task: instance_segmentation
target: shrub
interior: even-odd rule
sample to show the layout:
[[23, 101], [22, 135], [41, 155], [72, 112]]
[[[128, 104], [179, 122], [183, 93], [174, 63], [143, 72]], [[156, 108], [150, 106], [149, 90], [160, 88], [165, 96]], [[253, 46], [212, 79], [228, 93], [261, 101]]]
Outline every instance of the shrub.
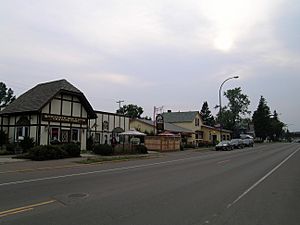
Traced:
[[94, 141], [92, 136], [89, 136], [87, 140], [87, 145], [86, 150], [91, 151], [93, 151], [94, 145]]
[[181, 141], [180, 146], [180, 151], [184, 151], [184, 145]]
[[79, 157], [80, 155], [81, 150], [80, 148], [80, 144], [72, 143], [67, 143], [69, 144], [64, 144], [61, 146], [62, 150], [63, 150], [67, 153], [68, 157]]
[[114, 154], [117, 155], [122, 155], [127, 154], [125, 155], [136, 154], [146, 154], [148, 153], [147, 148], [143, 145], [123, 145], [116, 145], [114, 149]]
[[107, 144], [98, 144], [100, 145], [95, 145], [93, 151], [96, 155], [97, 154], [105, 156], [114, 154], [113, 153], [113, 149], [112, 146], [111, 146]]
[[195, 148], [195, 145], [191, 143], [187, 144], [186, 145], [185, 143], [184, 148]]
[[27, 152], [30, 148], [33, 148], [35, 143], [33, 138], [28, 137], [24, 137], [24, 139], [20, 141], [20, 147], [22, 148], [23, 152]]
[[214, 146], [212, 142], [204, 141], [199, 143], [198, 142], [198, 147], [210, 147]]
[[4, 145], [8, 144], [8, 135], [2, 130], [0, 130], [0, 147]]
[[137, 145], [135, 146], [134, 147], [135, 153], [142, 154], [147, 154], [148, 153], [147, 148], [146, 146], [142, 145]]
[[14, 154], [17, 147], [18, 146], [14, 143], [10, 143], [6, 145], [6, 151], [11, 152], [9, 153]]
[[29, 148], [28, 154], [29, 158], [33, 160], [39, 160], [37, 161], [46, 160], [57, 159], [66, 158], [68, 155], [66, 151], [64, 150], [59, 146], [47, 145], [48, 146], [42, 145], [41, 146], [37, 146], [30, 149]]
[[0, 155], [10, 155], [12, 153], [7, 151], [7, 150], [0, 150]]

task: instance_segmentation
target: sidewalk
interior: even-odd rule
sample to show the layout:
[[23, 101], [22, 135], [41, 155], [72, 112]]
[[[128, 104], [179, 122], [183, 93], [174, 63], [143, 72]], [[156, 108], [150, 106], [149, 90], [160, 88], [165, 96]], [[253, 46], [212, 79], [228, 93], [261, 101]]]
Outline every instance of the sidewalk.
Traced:
[[[87, 153], [83, 153], [85, 154], [81, 154], [81, 157], [53, 160], [39, 161], [35, 161], [24, 159], [16, 159], [10, 158], [14, 156], [15, 155], [12, 155], [0, 156], [0, 173], [4, 171], [17, 171], [24, 172], [34, 170], [45, 170], [53, 168], [57, 168], [78, 167], [85, 165], [83, 164], [79, 164], [78, 161], [81, 161], [88, 158], [106, 157]], [[148, 156], [156, 154], [159, 154], [156, 152], [149, 152]], [[119, 157], [117, 156], [106, 156], [109, 157]]]
[[10, 157], [6, 156], [6, 157], [1, 156], [0, 159], [0, 172], [5, 171], [14, 171], [19, 170], [24, 171], [33, 169], [50, 168], [64, 167], [73, 166], [77, 164], [74, 162], [84, 159], [83, 157], [54, 160], [40, 161], [34, 161], [23, 159], [12, 159], [10, 155]]

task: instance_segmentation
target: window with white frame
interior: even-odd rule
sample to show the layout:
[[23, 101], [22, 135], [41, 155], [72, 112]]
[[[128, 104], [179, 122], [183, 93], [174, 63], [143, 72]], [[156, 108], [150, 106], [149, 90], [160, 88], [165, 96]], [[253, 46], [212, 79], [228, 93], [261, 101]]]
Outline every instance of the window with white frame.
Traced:
[[55, 127], [52, 127], [50, 130], [50, 135], [51, 141], [59, 141], [59, 128]]
[[28, 137], [29, 135], [29, 127], [25, 126], [21, 127], [17, 127], [16, 134], [16, 139], [19, 140], [25, 138], [23, 137]]

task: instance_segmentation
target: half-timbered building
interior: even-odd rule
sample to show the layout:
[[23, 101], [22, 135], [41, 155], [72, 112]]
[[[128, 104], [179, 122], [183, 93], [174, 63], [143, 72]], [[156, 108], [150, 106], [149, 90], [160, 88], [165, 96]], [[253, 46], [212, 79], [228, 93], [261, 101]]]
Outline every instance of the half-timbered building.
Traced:
[[118, 133], [129, 129], [129, 118], [115, 114], [95, 111], [82, 92], [71, 84], [65, 79], [39, 84], [26, 92], [19, 97], [12, 103], [0, 112], [1, 122], [1, 130], [8, 134], [9, 142], [17, 142], [27, 137], [32, 137], [37, 145], [47, 145], [57, 143], [64, 143], [75, 142], [80, 143], [82, 149], [86, 149], [86, 145], [87, 137], [92, 134], [97, 142], [102, 143], [108, 142], [112, 136]]

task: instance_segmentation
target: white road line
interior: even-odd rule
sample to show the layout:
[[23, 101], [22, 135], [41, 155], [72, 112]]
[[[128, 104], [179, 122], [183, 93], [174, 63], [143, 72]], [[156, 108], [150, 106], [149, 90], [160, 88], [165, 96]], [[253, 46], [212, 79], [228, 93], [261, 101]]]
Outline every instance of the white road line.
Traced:
[[217, 162], [217, 164], [226, 163], [224, 162], [229, 162], [230, 160], [231, 159], [226, 159], [228, 160], [225, 160]]
[[249, 188], [245, 191], [235, 200], [231, 203], [227, 205], [227, 208], [229, 208], [239, 201], [240, 200], [252, 190], [261, 183], [273, 173], [280, 167], [289, 159], [299, 151], [300, 149], [297, 149], [288, 156], [276, 166], [274, 168], [261, 178]]
[[64, 175], [58, 176], [47, 177], [32, 179], [15, 181], [4, 183], [0, 183], [0, 187], [2, 186], [15, 185], [19, 184], [30, 183], [40, 181], [50, 180], [63, 178], [79, 176], [92, 174], [101, 173], [113, 172], [127, 170], [139, 168], [154, 166], [159, 165], [168, 164], [176, 162], [184, 161], [189, 160], [203, 158], [203, 156], [200, 156], [196, 157], [191, 157], [180, 159], [171, 160], [167, 161], [154, 163], [138, 165], [135, 166], [121, 167], [109, 169], [92, 171], [79, 173], [73, 174]]

